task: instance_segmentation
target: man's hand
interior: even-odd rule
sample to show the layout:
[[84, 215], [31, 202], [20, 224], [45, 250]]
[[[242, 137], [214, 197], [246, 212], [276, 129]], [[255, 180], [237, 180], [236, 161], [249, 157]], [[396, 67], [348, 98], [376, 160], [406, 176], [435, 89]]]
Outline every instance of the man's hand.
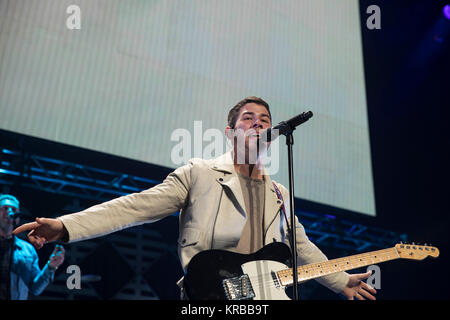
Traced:
[[49, 259], [49, 267], [54, 270], [56, 270], [64, 261], [65, 254], [65, 250], [63, 246], [57, 244]]
[[366, 298], [372, 300], [377, 299], [371, 294], [376, 294], [376, 290], [361, 280], [367, 279], [371, 275], [371, 271], [367, 272], [368, 273], [354, 274], [350, 275], [348, 284], [341, 293], [345, 296], [350, 300], [354, 300], [354, 298], [361, 300], [366, 300]]
[[65, 229], [63, 224], [60, 220], [47, 218], [36, 218], [36, 222], [27, 223], [20, 226], [13, 231], [13, 234], [16, 235], [22, 232], [26, 231], [30, 231], [28, 235], [28, 239], [31, 244], [37, 249], [42, 248], [44, 244], [54, 241], [59, 240], [63, 238], [67, 231]]

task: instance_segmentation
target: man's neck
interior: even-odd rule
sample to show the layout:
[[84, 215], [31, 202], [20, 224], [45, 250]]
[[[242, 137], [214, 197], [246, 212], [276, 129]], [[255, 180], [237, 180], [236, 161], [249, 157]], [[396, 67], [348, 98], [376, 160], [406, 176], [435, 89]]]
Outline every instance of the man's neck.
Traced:
[[248, 158], [245, 158], [244, 163], [239, 163], [236, 151], [234, 149], [232, 155], [234, 167], [236, 171], [237, 172], [245, 176], [256, 179], [263, 179], [264, 175], [264, 168], [262, 164], [261, 160], [258, 155], [257, 161], [252, 160], [257, 163], [248, 163], [250, 162]]
[[235, 162], [234, 166], [235, 170], [240, 174], [254, 179], [261, 179], [261, 181], [264, 177], [263, 172], [259, 165], [251, 164], [236, 164]]

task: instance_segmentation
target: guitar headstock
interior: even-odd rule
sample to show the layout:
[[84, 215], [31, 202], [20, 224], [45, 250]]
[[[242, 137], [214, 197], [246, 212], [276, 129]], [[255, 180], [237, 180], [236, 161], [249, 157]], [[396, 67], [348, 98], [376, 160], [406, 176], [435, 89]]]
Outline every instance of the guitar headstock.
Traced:
[[400, 258], [418, 260], [422, 260], [429, 256], [435, 258], [439, 256], [439, 251], [436, 247], [425, 245], [407, 244], [399, 243], [401, 244], [396, 244], [395, 248], [397, 251]]

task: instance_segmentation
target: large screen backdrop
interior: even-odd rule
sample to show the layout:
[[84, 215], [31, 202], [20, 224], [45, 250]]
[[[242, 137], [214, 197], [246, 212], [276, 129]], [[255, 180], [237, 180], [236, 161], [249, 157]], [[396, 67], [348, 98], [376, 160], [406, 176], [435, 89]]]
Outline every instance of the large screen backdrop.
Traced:
[[[211, 130], [224, 130], [229, 109], [244, 97], [256, 95], [270, 103], [274, 124], [305, 111], [313, 111], [314, 117], [296, 130], [294, 136], [296, 197], [319, 203], [374, 216], [375, 205], [365, 89], [358, 1], [311, 0], [307, 1], [219, 0], [166, 1], [110, 0], [83, 1], [77, 0], [0, 0], [0, 128], [24, 134], [176, 169], [188, 157], [212, 157], [221, 152], [200, 154], [212, 143]], [[288, 186], [286, 149], [283, 138], [278, 140], [280, 153], [279, 168], [272, 174], [274, 179]], [[184, 129], [191, 134], [191, 149], [182, 154], [183, 161], [174, 157], [173, 151], [182, 142], [177, 129]], [[229, 147], [223, 135], [223, 151]]]

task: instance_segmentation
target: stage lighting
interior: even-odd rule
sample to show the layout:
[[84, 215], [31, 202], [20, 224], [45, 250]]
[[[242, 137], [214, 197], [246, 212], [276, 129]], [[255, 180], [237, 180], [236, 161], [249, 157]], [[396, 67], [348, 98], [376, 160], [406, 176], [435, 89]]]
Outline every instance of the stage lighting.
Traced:
[[443, 10], [444, 16], [448, 19], [450, 19], [450, 5], [448, 4], [444, 6]]

